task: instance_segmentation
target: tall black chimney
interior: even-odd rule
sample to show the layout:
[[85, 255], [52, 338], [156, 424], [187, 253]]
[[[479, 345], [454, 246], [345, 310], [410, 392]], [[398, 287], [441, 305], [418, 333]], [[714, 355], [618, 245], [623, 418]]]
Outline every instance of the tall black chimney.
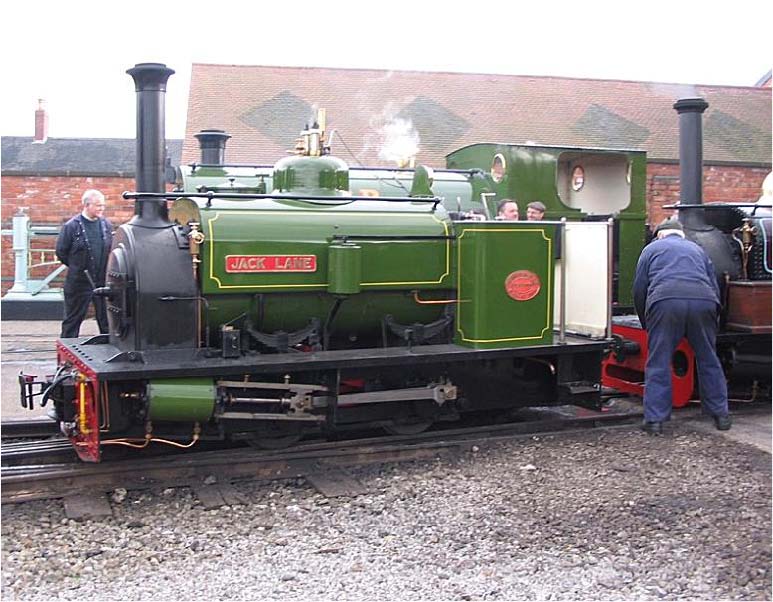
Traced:
[[[167, 79], [175, 72], [160, 63], [142, 63], [126, 71], [134, 79], [137, 96], [136, 171], [135, 177], [137, 192], [161, 193], [165, 192], [165, 96]], [[130, 223], [147, 227], [164, 227], [169, 225], [167, 206], [164, 200], [140, 199], [135, 200], [135, 216]]]
[[226, 142], [231, 136], [227, 134], [222, 130], [214, 129], [206, 129], [195, 135], [199, 142], [201, 153], [201, 163], [204, 165], [224, 165], [225, 161], [225, 150]]
[[673, 105], [679, 115], [680, 185], [680, 204], [689, 205], [700, 205], [696, 208], [680, 208], [678, 218], [683, 225], [686, 237], [703, 248], [710, 258], [714, 266], [720, 291], [724, 291], [726, 274], [732, 279], [740, 278], [740, 262], [738, 246], [714, 226], [707, 221], [702, 197], [703, 159], [702, 113], [710, 106], [703, 98], [682, 98]]
[[[703, 166], [702, 152], [703, 148], [702, 125], [702, 115], [709, 105], [703, 98], [681, 98], [673, 106], [679, 114], [679, 147], [680, 169], [680, 202], [686, 204], [703, 204], [702, 192]], [[680, 220], [687, 226], [694, 226], [699, 227], [705, 225], [703, 210], [686, 210], [680, 213]]]

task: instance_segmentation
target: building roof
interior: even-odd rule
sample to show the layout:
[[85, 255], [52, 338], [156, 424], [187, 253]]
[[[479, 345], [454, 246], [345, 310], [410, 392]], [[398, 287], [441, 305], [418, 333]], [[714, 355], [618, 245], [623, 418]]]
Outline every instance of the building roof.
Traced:
[[419, 142], [417, 161], [438, 167], [444, 165], [444, 155], [459, 147], [476, 142], [525, 143], [548, 145], [645, 149], [651, 161], [678, 161], [678, 116], [671, 106], [678, 98], [701, 96], [711, 105], [704, 115], [704, 162], [768, 166], [771, 162], [771, 89], [528, 76], [431, 72], [193, 64], [183, 156], [184, 163], [198, 161], [200, 152], [194, 134], [205, 128], [223, 129], [232, 136], [226, 148], [226, 161], [240, 163], [272, 164], [292, 148], [299, 131], [312, 119], [316, 107], [327, 108], [328, 130], [336, 129], [344, 142], [337, 137], [333, 140], [333, 152], [351, 164], [382, 165], [387, 164], [391, 146]]
[[[43, 143], [34, 143], [32, 137], [8, 137], [2, 137], [2, 152], [1, 163], [3, 175], [89, 176], [103, 176], [134, 177], [136, 165], [136, 144], [134, 139], [100, 138], [49, 138]], [[168, 140], [167, 144], [172, 164], [179, 165], [182, 146], [182, 140]]]

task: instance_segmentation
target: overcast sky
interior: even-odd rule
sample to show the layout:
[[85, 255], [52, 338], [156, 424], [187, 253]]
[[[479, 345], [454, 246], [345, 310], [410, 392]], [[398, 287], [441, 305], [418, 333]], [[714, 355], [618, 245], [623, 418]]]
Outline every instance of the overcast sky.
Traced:
[[167, 101], [167, 138], [184, 137], [191, 63], [338, 67], [536, 75], [739, 86], [753, 86], [773, 65], [771, 33], [773, 2], [756, 0], [717, 2], [682, 0], [649, 0], [645, 2], [573, 0], [498, 0], [463, 2], [420, 0], [381, 2], [362, 0], [212, 2], [165, 0], [93, 1], [7, 0], [2, 10], [3, 26], [0, 35], [3, 91], [0, 95], [0, 135], [33, 136], [37, 98], [46, 99], [50, 137], [135, 137], [135, 97], [132, 80], [124, 71], [138, 62], [162, 62], [176, 71], [169, 82]]

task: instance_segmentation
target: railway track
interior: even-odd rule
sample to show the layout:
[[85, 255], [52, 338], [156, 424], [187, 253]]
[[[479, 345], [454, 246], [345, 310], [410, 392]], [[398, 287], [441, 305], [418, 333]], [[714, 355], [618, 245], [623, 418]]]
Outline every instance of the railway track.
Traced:
[[[214, 505], [227, 503], [235, 497], [230, 482], [244, 480], [271, 480], [303, 477], [327, 495], [326, 489], [347, 495], [358, 488], [340, 472], [347, 467], [433, 459], [466, 451], [474, 447], [539, 435], [566, 434], [583, 430], [629, 428], [642, 419], [641, 404], [620, 400], [601, 412], [563, 406], [551, 408], [528, 408], [520, 413], [520, 422], [459, 428], [441, 428], [416, 435], [358, 438], [345, 441], [309, 441], [281, 451], [259, 451], [252, 448], [222, 449], [110, 460], [97, 464], [86, 464], [76, 460], [68, 442], [54, 440], [48, 450], [38, 442], [4, 443], [2, 449], [1, 502], [8, 503], [60, 498], [68, 499], [95, 498], [106, 504], [104, 494], [118, 489], [133, 490], [187, 486], [193, 488], [202, 500], [207, 499]], [[700, 416], [700, 407], [682, 409], [674, 418], [677, 422]], [[733, 409], [734, 413], [759, 413], [761, 408], [743, 406]], [[51, 454], [56, 452], [58, 461], [53, 461]]]
[[2, 349], [3, 354], [47, 353], [51, 354], [53, 359], [56, 355], [56, 344], [57, 336], [50, 334], [34, 334], [30, 333], [20, 334], [3, 334]]
[[43, 418], [23, 419], [13, 419], [0, 422], [0, 437], [3, 439], [21, 439], [38, 438], [50, 436], [55, 436], [59, 434], [59, 429], [57, 423], [53, 420], [44, 416]]
[[[41, 448], [42, 455], [30, 451], [22, 463], [12, 455], [6, 456], [6, 449], [15, 454], [23, 454], [23, 444], [2, 447], [1, 501], [5, 503], [78, 496], [85, 492], [102, 493], [119, 488], [128, 490], [180, 486], [200, 487], [214, 476], [220, 484], [246, 479], [269, 480], [311, 476], [350, 466], [430, 459], [494, 442], [533, 436], [594, 428], [616, 428], [628, 426], [641, 420], [641, 412], [635, 407], [611, 412], [595, 412], [580, 409], [572, 415], [534, 413], [523, 422], [430, 431], [417, 435], [374, 437], [344, 441], [308, 442], [283, 451], [259, 451], [249, 448], [208, 451], [88, 464], [75, 461], [52, 462], [47, 458], [45, 449]], [[29, 450], [40, 443], [28, 443]]]

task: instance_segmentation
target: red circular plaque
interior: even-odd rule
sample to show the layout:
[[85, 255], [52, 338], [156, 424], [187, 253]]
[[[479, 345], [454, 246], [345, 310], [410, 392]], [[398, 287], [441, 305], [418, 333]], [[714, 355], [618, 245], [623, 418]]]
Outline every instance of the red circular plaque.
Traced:
[[511, 273], [506, 279], [505, 287], [507, 294], [516, 301], [524, 301], [529, 300], [537, 296], [541, 289], [541, 282], [537, 274], [528, 270], [519, 270]]

